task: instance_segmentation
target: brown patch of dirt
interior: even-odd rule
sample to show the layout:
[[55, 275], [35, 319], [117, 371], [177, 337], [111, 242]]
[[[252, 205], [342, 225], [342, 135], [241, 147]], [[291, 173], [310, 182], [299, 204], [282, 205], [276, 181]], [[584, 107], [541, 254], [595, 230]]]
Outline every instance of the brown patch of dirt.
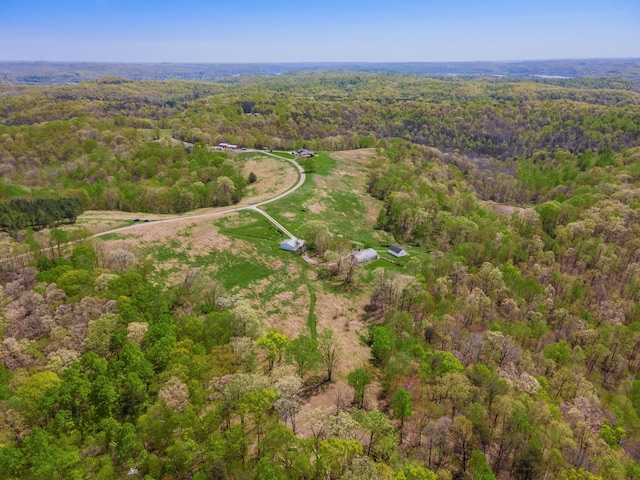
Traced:
[[300, 272], [299, 267], [294, 264], [289, 264], [287, 268], [287, 273], [290, 279], [293, 280], [298, 280], [300, 277]]
[[[228, 251], [232, 249], [243, 256], [250, 257], [255, 250], [251, 243], [238, 239], [231, 239], [219, 233], [218, 228], [213, 225], [212, 218], [184, 218], [189, 222], [184, 221], [174, 222], [156, 222], [147, 224], [145, 228], [126, 230], [122, 232], [122, 239], [107, 241], [107, 243], [127, 244], [134, 251], [179, 241], [181, 246], [175, 251], [186, 253], [191, 260], [199, 256], [206, 255], [212, 251]], [[155, 261], [155, 267], [159, 270], [176, 270], [167, 278], [167, 285], [173, 285], [181, 282], [183, 277], [182, 270], [185, 266], [176, 259], [169, 259], [162, 262]], [[217, 267], [213, 264], [203, 268], [203, 273], [216, 271]]]
[[170, 260], [162, 264], [163, 268], [169, 270], [173, 269], [177, 270], [167, 276], [166, 285], [171, 286], [180, 284], [184, 281], [185, 275], [183, 268], [183, 266], [179, 264], [177, 260]]
[[274, 297], [274, 301], [277, 303], [290, 302], [293, 300], [294, 296], [294, 292], [289, 291], [285, 291], [278, 294]]
[[268, 265], [271, 269], [276, 270], [283, 268], [284, 264], [281, 260], [275, 260], [270, 264]]
[[259, 304], [258, 300], [265, 289], [274, 282], [274, 278], [266, 278], [252, 283], [252, 287], [251, 292], [253, 295], [253, 300], [252, 305], [257, 308], [264, 310], [267, 309]]
[[123, 220], [113, 220], [105, 219], [101, 220], [97, 219], [93, 220], [89, 220], [79, 219], [77, 225], [87, 228], [90, 232], [94, 234], [118, 228], [123, 227], [128, 225], [128, 222]]
[[[95, 234], [105, 232], [109, 230], [129, 225], [136, 218], [140, 219], [140, 223], [131, 224], [134, 228], [123, 231], [122, 235], [128, 235], [134, 232], [138, 233], [149, 228], [153, 225], [164, 224], [165, 221], [172, 220], [166, 224], [173, 224], [175, 229], [181, 228], [182, 222], [187, 220], [200, 221], [200, 219], [194, 220], [190, 218], [196, 215], [212, 214], [211, 218], [223, 215], [230, 207], [218, 207], [216, 208], [208, 208], [195, 210], [179, 216], [174, 214], [137, 213], [133, 213], [117, 211], [87, 211], [78, 217], [78, 225], [84, 226], [90, 230]], [[149, 220], [149, 222], [144, 222], [144, 220]]]
[[[211, 219], [194, 219], [184, 218], [183, 221], [161, 222], [155, 222], [145, 225], [145, 228], [129, 229], [121, 232], [128, 237], [135, 238], [139, 245], [150, 243], [163, 243], [176, 237], [181, 238], [181, 244], [186, 245], [195, 237], [190, 233], [193, 228], [198, 226], [199, 222], [211, 224]], [[218, 233], [216, 228], [215, 233]]]
[[349, 407], [352, 403], [354, 399], [354, 393], [353, 389], [343, 382], [332, 382], [323, 386], [321, 391], [310, 398], [306, 405], [312, 408], [325, 407], [338, 407], [342, 410]]
[[78, 218], [78, 222], [82, 221], [103, 220], [107, 219], [112, 220], [132, 220], [135, 218], [140, 218], [140, 216], [146, 214], [138, 213], [134, 213], [118, 211], [107, 211], [93, 210], [89, 210], [82, 213]]
[[365, 208], [365, 226], [371, 227], [372, 231], [374, 227], [377, 223], [378, 216], [380, 211], [383, 206], [383, 202], [371, 196], [367, 193], [363, 193], [361, 200]]
[[324, 189], [325, 188], [327, 187], [327, 184], [324, 178], [323, 177], [315, 176], [313, 179], [314, 183], [319, 187]]
[[206, 255], [213, 250], [220, 252], [229, 250], [238, 241], [237, 247], [243, 250], [249, 248], [249, 244], [240, 240], [234, 239], [233, 242], [230, 238], [220, 234], [218, 229], [205, 219], [205, 221], [193, 223], [183, 230], [184, 239], [183, 250], [187, 252], [192, 259], [201, 255]]
[[94, 234], [121, 227], [126, 226], [132, 221], [137, 218], [142, 220], [147, 219], [151, 219], [156, 220], [164, 218], [170, 218], [170, 215], [161, 215], [137, 212], [132, 213], [119, 211], [97, 211], [92, 210], [83, 212], [78, 218], [76, 225], [84, 227], [91, 231]]

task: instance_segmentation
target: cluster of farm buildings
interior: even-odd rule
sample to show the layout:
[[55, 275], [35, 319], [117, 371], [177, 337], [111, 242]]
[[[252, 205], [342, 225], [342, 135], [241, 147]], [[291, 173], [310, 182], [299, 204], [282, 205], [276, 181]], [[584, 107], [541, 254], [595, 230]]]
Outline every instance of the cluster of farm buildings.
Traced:
[[[353, 254], [354, 261], [358, 264], [363, 264], [375, 260], [379, 258], [378, 253], [375, 249], [371, 248], [367, 248], [357, 252]], [[391, 255], [397, 257], [403, 257], [408, 254], [405, 248], [399, 246], [393, 245], [389, 245], [387, 252]]]
[[[239, 145], [223, 142], [222, 142], [217, 145], [213, 148], [220, 151], [237, 151], [242, 150], [242, 151], [246, 150], [246, 147], [240, 147]], [[290, 153], [301, 158], [309, 158], [315, 156], [315, 152], [302, 148], [304, 149], [299, 149], [295, 151], [291, 151]]]
[[[360, 250], [352, 254], [355, 263], [360, 264], [364, 264], [379, 258], [378, 253], [374, 248], [365, 248], [367, 249]], [[293, 252], [303, 252], [305, 243], [304, 240], [296, 238], [290, 238], [280, 243], [280, 249]], [[403, 257], [408, 254], [405, 248], [391, 244], [386, 252], [396, 257]]]
[[220, 143], [214, 148], [217, 150], [246, 150], [246, 148], [238, 146], [238, 145], [226, 143], [222, 142], [224, 143]]

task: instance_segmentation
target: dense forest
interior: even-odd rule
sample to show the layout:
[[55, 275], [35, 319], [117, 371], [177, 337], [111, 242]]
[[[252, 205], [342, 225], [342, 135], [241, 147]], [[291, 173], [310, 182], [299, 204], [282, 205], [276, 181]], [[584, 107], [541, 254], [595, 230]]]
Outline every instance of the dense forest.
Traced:
[[[10, 206], [75, 200], [75, 208], [175, 213], [238, 201], [247, 183], [241, 158], [210, 148], [223, 140], [252, 148], [338, 150], [369, 148], [365, 193], [381, 205], [374, 226], [410, 249], [408, 260], [369, 268], [344, 259], [354, 242], [331, 233], [331, 216], [304, 226], [312, 256], [330, 263], [314, 269], [315, 280], [343, 297], [368, 327], [360, 340], [371, 352], [369, 361], [340, 376], [336, 372], [351, 354], [340, 346], [341, 331], [314, 326], [296, 336], [269, 321], [268, 313], [223, 286], [224, 269], [211, 279], [186, 262], [179, 278], [163, 285], [153, 281], [153, 261], [122, 245], [64, 233], [65, 214], [39, 233], [31, 222], [1, 239], [0, 410], [0, 478], [424, 479], [497, 479], [640, 480], [640, 95], [637, 84], [619, 79], [510, 80], [495, 78], [424, 78], [396, 75], [302, 75], [237, 79], [217, 83], [137, 82], [114, 78], [61, 87], [0, 86], [0, 198]], [[329, 405], [316, 406], [312, 400], [329, 385], [335, 393]]]
[[[227, 201], [218, 194], [221, 176], [232, 180], [236, 201], [245, 184], [237, 164], [220, 153], [213, 155], [202, 148], [186, 153], [182, 142], [211, 146], [223, 141], [256, 148], [290, 149], [296, 146], [328, 151], [383, 146], [386, 138], [400, 137], [416, 143], [493, 159], [481, 175], [497, 176], [502, 168], [512, 177], [517, 167], [533, 176], [554, 162], [559, 150], [584, 157], [583, 169], [593, 154], [606, 151], [617, 152], [636, 146], [640, 133], [639, 94], [637, 84], [626, 80], [606, 79], [542, 80], [535, 82], [452, 78], [440, 79], [362, 74], [235, 79], [226, 83], [134, 82], [114, 77], [67, 87], [0, 86], [0, 158], [3, 178], [2, 197], [26, 194], [20, 189], [7, 187], [10, 183], [30, 188], [31, 195], [50, 195], [52, 190], [79, 198], [85, 208], [178, 212]], [[518, 202], [536, 201], [535, 181], [526, 191], [516, 190], [509, 199]]]
[[62, 198], [58, 199], [54, 198], [30, 200], [22, 198], [15, 198], [6, 203], [0, 203], [0, 229], [7, 231], [14, 231], [29, 228], [35, 230], [54, 227], [64, 223], [70, 224], [75, 223], [78, 215], [82, 213], [82, 206], [79, 200], [74, 198]]

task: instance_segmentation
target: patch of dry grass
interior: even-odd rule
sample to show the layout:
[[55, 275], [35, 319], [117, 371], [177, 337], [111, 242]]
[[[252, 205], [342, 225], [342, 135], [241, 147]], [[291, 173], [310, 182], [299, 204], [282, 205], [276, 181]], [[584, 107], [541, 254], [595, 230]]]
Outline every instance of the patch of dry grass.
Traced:
[[366, 294], [355, 301], [335, 294], [326, 292], [321, 288], [316, 288], [316, 305], [315, 312], [317, 319], [317, 331], [321, 332], [324, 328], [330, 328], [339, 336], [342, 352], [336, 370], [336, 375], [345, 377], [349, 372], [367, 363], [370, 358], [370, 348], [361, 344], [360, 338], [367, 335], [367, 327], [360, 317], [360, 315], [366, 302]]
[[278, 160], [272, 157], [264, 156], [250, 157], [245, 163], [244, 171], [248, 177], [249, 172], [255, 173], [258, 180], [254, 183], [249, 185], [246, 190], [245, 195], [241, 204], [251, 204], [266, 200], [286, 191], [294, 185], [298, 179], [298, 175], [291, 164], [287, 162]]
[[363, 149], [348, 150], [336, 152], [332, 152], [332, 157], [347, 163], [353, 163], [368, 166], [371, 162], [378, 154], [376, 148], [369, 148]]

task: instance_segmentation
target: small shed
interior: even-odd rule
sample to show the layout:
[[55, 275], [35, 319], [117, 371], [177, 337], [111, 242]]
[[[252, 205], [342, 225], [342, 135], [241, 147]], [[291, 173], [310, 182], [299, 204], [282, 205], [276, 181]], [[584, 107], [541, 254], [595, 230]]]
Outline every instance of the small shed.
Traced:
[[369, 248], [359, 251], [353, 255], [354, 262], [358, 264], [363, 264], [377, 259], [378, 255], [376, 251], [372, 248]]
[[295, 238], [290, 238], [280, 243], [280, 249], [287, 251], [296, 252], [301, 249], [304, 245], [304, 240], [299, 239]]
[[396, 257], [403, 257], [407, 255], [408, 254], [405, 248], [395, 245], [390, 245], [388, 249], [388, 253]]

